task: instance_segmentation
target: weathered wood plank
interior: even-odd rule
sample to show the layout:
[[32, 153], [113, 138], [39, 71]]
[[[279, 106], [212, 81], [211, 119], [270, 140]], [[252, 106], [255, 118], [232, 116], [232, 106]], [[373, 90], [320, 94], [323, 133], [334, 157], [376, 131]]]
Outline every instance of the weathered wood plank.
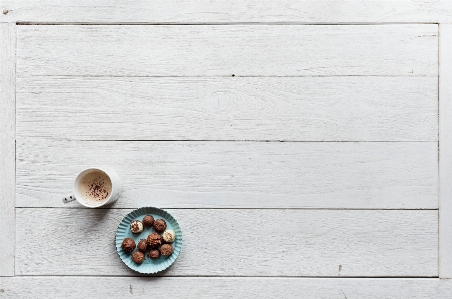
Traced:
[[429, 278], [425, 279], [371, 279], [361, 278], [357, 279], [349, 278], [338, 279], [324, 278], [246, 278], [242, 277], [220, 278], [189, 277], [74, 277], [30, 277], [0, 278], [0, 287], [3, 291], [1, 295], [4, 299], [28, 298], [32, 299], [63, 298], [91, 298], [94, 292], [96, 297], [107, 297], [112, 299], [135, 298], [148, 298], [158, 290], [165, 290], [158, 293], [158, 297], [163, 299], [168, 298], [259, 298], [263, 299], [284, 298], [309, 298], [342, 299], [346, 298], [375, 299], [385, 298], [412, 299], [424, 298], [449, 299], [452, 292], [452, 281]]
[[[151, 142], [91, 141], [59, 141], [28, 138], [19, 142], [17, 148], [17, 207], [62, 207], [61, 196], [71, 191], [73, 181], [77, 173], [85, 167], [97, 165], [115, 169], [124, 181], [124, 192], [115, 207], [135, 208], [144, 205], [151, 205], [160, 207], [189, 208], [225, 207], [232, 208], [311, 208], [434, 209], [438, 208], [438, 148], [436, 142], [381, 143], [283, 142]], [[80, 207], [75, 202], [65, 206]]]
[[16, 29], [15, 24], [0, 23], [0, 253], [0, 276], [14, 276], [14, 271], [15, 226], [15, 59]]
[[284, 25], [280, 26], [257, 25], [205, 26], [141, 26], [18, 26], [17, 73], [19, 77], [40, 75], [103, 76], [298, 76], [377, 75], [438, 76], [438, 29], [436, 24], [415, 24], [417, 25], [317, 26]]
[[441, 32], [440, 39], [440, 71], [439, 84], [440, 88], [439, 103], [440, 103], [439, 116], [440, 125], [439, 136], [440, 140], [439, 144], [440, 148], [439, 165], [440, 172], [439, 215], [440, 219], [439, 228], [440, 237], [439, 246], [439, 268], [440, 277], [445, 278], [452, 278], [452, 24], [441, 24], [440, 28]]
[[[163, 275], [238, 276], [438, 276], [438, 214], [436, 210], [385, 211], [307, 210], [197, 209], [168, 210], [178, 221], [184, 233], [184, 244], [178, 259]], [[117, 255], [114, 243], [115, 231], [122, 217], [131, 211], [127, 209], [95, 209], [20, 208], [16, 210], [17, 224], [16, 274], [21, 275], [128, 275], [135, 274], [124, 265]]]
[[316, 77], [282, 78], [145, 78], [115, 77], [45, 77], [18, 78], [17, 87], [17, 139], [36, 137], [93, 140], [244, 140], [340, 141], [438, 141], [438, 82], [436, 77]]
[[186, 23], [249, 22], [293, 22], [316, 23], [337, 23], [412, 22], [428, 22], [435, 23], [452, 21], [452, 6], [449, 0], [393, 0], [389, 1], [373, 0], [305, 0], [301, 1], [285, 0], [280, 1], [262, 0], [232, 0], [228, 1], [210, 0], [185, 1], [181, 0], [155, 0], [151, 1], [139, 0], [132, 2], [125, 1], [115, 2], [104, 0], [91, 1], [87, 0], [78, 1], [38, 0], [3, 0], [2, 9], [9, 10], [1, 15], [0, 19], [23, 22], [68, 22], [95, 23], [104, 22], [129, 23], [152, 22]]

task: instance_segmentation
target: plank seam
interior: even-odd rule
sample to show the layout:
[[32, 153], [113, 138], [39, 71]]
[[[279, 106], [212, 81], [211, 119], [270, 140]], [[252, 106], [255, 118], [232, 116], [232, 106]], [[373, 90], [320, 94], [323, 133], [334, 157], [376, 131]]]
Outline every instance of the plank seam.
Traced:
[[68, 25], [79, 26], [98, 26], [102, 25], [113, 26], [117, 25], [138, 26], [144, 25], [161, 26], [195, 26], [214, 25], [223, 26], [246, 25], [266, 25], [279, 26], [292, 25], [315, 26], [352, 26], [356, 25], [363, 26], [398, 25], [427, 25], [440, 24], [437, 22], [333, 22], [335, 23], [327, 22], [39, 22], [17, 21], [15, 25], [21, 25], [26, 26], [33, 25], [37, 26], [41, 25], [64, 26]]
[[[239, 207], [228, 208], [222, 207], [217, 208], [213, 207], [208, 208], [190, 207], [184, 207], [180, 208], [176, 207], [168, 207], [163, 209], [180, 210], [305, 210], [314, 211], [318, 210], [345, 211], [438, 211], [437, 207], [433, 209], [431, 208], [405, 209], [401, 208], [296, 208], [298, 207], [290, 208], [276, 208], [271, 207], [267, 208]], [[40, 207], [32, 206], [28, 207], [24, 206], [19, 206], [15, 209], [68, 209], [67, 207]], [[120, 208], [110, 207], [100, 207], [95, 210], [132, 210], [136, 208], [130, 207], [131, 208], [124, 207]], [[90, 208], [76, 206], [69, 209], [75, 209], [86, 210]]]
[[437, 128], [438, 128], [437, 132], [438, 148], [437, 146], [438, 168], [438, 182], [437, 186], [438, 202], [437, 225], [438, 239], [438, 276], [440, 276], [440, 246], [439, 248], [440, 240], [440, 212], [439, 208], [440, 204], [440, 196], [441, 192], [440, 183], [441, 178], [440, 157], [440, 104], [441, 106], [440, 97], [440, 41], [440, 26], [438, 23], [438, 30], [437, 28], [438, 36], [438, 47], [437, 51], [438, 63], [438, 67], [437, 90]]
[[242, 142], [257, 143], [261, 142], [266, 143], [438, 143], [438, 141], [433, 141], [423, 140], [419, 141], [415, 140], [399, 141], [389, 141], [355, 140], [326, 140], [322, 141], [304, 140], [270, 140], [261, 139], [257, 140], [241, 139], [232, 140], [222, 139], [160, 139], [97, 139], [73, 139], [53, 138], [49, 138], [43, 137], [42, 140], [69, 141], [96, 142]]
[[1, 86], [0, 91], [0, 165], [0, 246], [1, 255], [0, 262], [0, 271], [1, 275], [10, 276], [15, 276], [15, 168], [15, 94], [16, 38], [16, 26], [12, 23], [0, 23], [0, 82]]
[[451, 156], [452, 152], [452, 115], [451, 111], [452, 105], [452, 91], [450, 87], [452, 79], [452, 24], [440, 24], [439, 37], [439, 105], [440, 109], [439, 122], [439, 142], [440, 148], [439, 153], [440, 157], [439, 166], [439, 186], [440, 190], [439, 195], [439, 232], [438, 236], [439, 240], [439, 264], [439, 276], [442, 278], [452, 278], [452, 188], [450, 180], [452, 179], [452, 160]]
[[368, 75], [370, 74], [362, 75], [284, 75], [280, 76], [276, 75], [238, 75], [234, 74], [228, 75], [130, 75], [126, 76], [120, 75], [63, 75], [60, 74], [56, 75], [52, 75], [38, 74], [40, 75], [17, 76], [17, 78], [25, 79], [30, 78], [48, 77], [69, 78], [232, 78], [230, 77], [239, 78], [320, 78], [353, 77], [396, 77], [394, 78], [402, 77], [406, 78], [421, 77], [435, 78], [438, 75]]
[[[344, 280], [351, 279], [388, 279], [401, 280], [408, 279], [431, 280], [450, 280], [449, 278], [429, 277], [430, 276], [404, 277], [403, 276], [397, 277], [384, 277], [380, 276], [374, 277], [365, 277], [361, 276], [357, 277], [333, 276], [335, 277], [319, 276], [307, 276], [303, 277], [297, 276], [196, 276], [190, 275], [184, 276], [164, 275], [166, 276], [140, 275], [119, 275], [117, 276], [103, 276], [103, 278], [109, 277], [114, 278], [144, 277], [148, 277], [150, 278], [154, 277], [175, 278], [181, 279], [188, 278], [186, 279], [198, 278], [202, 279], [206, 278], [211, 279], [232, 279], [236, 278], [247, 279], [255, 279], [253, 278], [262, 279], [292, 279], [296, 280], [301, 279], [334, 279], [339, 278]], [[72, 277], [95, 277], [98, 275], [45, 275], [42, 274], [38, 275], [18, 275], [14, 278], [29, 278], [31, 277], [36, 278], [43, 277], [47, 278]], [[6, 276], [0, 276], [1, 278]]]

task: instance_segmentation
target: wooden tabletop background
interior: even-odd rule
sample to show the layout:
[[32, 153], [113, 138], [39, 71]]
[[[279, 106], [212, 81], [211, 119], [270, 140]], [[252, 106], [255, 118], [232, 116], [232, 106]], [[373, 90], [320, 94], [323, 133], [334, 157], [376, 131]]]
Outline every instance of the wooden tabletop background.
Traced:
[[[452, 0], [326, 0], [310, 1], [230, 0], [190, 0], [113, 1], [3, 0], [0, 4], [0, 298], [286, 298], [452, 298], [452, 182]], [[120, 220], [130, 211], [143, 205], [166, 209], [179, 221], [185, 237], [180, 256], [168, 270], [149, 277], [129, 270], [118, 257], [113, 239]], [[122, 195], [114, 205], [99, 209], [87, 209], [77, 203], [62, 204], [61, 197], [70, 192], [75, 176], [83, 167], [100, 166], [115, 169], [125, 183]]]

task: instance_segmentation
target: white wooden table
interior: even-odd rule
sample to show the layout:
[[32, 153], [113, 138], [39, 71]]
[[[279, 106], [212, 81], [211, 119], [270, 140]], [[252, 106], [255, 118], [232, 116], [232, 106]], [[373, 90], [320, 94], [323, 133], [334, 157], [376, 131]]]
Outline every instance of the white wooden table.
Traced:
[[[452, 0], [385, 1], [359, 0], [276, 1], [264, 0], [192, 0], [110, 1], [4, 0], [0, 4], [0, 89], [0, 298], [150, 298], [363, 298], [452, 298], [452, 274]], [[113, 238], [120, 219], [135, 207], [154, 206], [169, 210], [181, 224], [185, 240], [179, 259], [165, 272], [152, 277], [138, 275], [122, 264], [115, 251]], [[124, 180], [124, 191], [119, 201], [107, 209], [86, 209], [76, 203], [62, 205], [61, 196], [68, 194], [77, 171], [95, 165], [114, 168]]]

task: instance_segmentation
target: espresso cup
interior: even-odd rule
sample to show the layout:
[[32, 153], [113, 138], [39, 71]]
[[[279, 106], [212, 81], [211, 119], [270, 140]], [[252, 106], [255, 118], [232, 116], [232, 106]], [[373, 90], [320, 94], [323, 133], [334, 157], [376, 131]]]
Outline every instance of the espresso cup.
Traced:
[[76, 200], [85, 207], [94, 208], [103, 206], [117, 201], [122, 190], [122, 183], [118, 175], [114, 171], [100, 168], [87, 168], [80, 172], [77, 176], [74, 182], [73, 193], [63, 197], [63, 203], [67, 203]]

